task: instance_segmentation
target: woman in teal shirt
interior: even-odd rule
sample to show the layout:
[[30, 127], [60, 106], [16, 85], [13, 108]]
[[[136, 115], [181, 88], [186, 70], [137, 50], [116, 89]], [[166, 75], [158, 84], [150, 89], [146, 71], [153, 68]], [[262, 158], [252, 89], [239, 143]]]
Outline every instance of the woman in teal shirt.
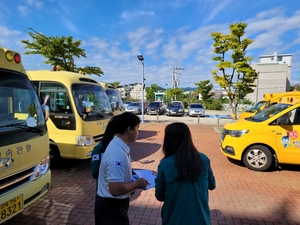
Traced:
[[161, 213], [162, 221], [162, 225], [188, 225], [193, 224], [210, 225], [210, 209], [208, 204], [209, 198], [208, 190], [212, 190], [215, 189], [216, 185], [215, 179], [210, 165], [210, 161], [208, 157], [202, 153], [198, 152], [193, 143], [190, 131], [186, 124], [177, 122], [168, 125], [165, 129], [165, 134], [163, 148], [164, 157], [161, 161], [158, 167], [157, 176], [155, 181], [156, 185], [155, 195], [158, 201], [164, 202]]

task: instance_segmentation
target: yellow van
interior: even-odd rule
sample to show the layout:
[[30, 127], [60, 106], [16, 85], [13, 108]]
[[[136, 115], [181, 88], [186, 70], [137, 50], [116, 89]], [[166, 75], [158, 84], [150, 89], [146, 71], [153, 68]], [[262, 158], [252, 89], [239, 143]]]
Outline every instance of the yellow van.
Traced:
[[261, 111], [267, 107], [278, 103], [279, 99], [283, 97], [296, 97], [300, 98], [300, 92], [296, 91], [292, 91], [294, 92], [289, 92], [275, 93], [265, 94], [263, 100], [258, 102], [249, 109], [244, 111], [240, 114], [239, 119], [242, 119], [253, 116], [255, 114], [260, 111]]
[[266, 171], [273, 165], [277, 165], [278, 163], [291, 164], [300, 164], [300, 104], [298, 99], [288, 98], [282, 98], [278, 104], [271, 106], [249, 118], [226, 124], [223, 129], [220, 141], [220, 148], [222, 153], [229, 158], [241, 161], [250, 169], [258, 171]]
[[34, 71], [27, 71], [28, 75], [43, 103], [49, 107], [49, 118], [47, 122], [47, 126], [49, 131], [50, 145], [50, 154], [52, 162], [61, 158], [78, 159], [85, 159], [90, 158], [93, 148], [102, 138], [108, 122], [113, 115], [109, 100], [105, 91], [99, 83], [90, 77], [82, 74], [65, 71], [45, 70], [38, 70]]

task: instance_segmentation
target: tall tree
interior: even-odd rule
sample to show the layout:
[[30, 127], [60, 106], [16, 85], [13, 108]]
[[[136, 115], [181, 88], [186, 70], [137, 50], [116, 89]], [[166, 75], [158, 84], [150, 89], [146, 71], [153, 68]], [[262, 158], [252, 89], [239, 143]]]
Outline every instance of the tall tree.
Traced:
[[181, 88], [175, 87], [177, 88], [171, 88], [166, 91], [166, 95], [167, 95], [169, 99], [174, 100], [178, 100], [182, 98], [184, 94], [183, 95], [183, 90]]
[[201, 81], [198, 83], [194, 83], [194, 84], [199, 87], [198, 88], [196, 91], [201, 94], [202, 99], [204, 103], [204, 104], [212, 101], [212, 98], [213, 94], [211, 92], [213, 88], [213, 85], [210, 80], [203, 80], [205, 81]]
[[158, 86], [156, 84], [152, 84], [149, 89], [146, 89], [146, 97], [149, 103], [150, 102], [155, 100], [155, 95], [154, 93], [158, 91]]
[[[218, 54], [211, 59], [219, 63], [214, 66], [218, 69], [212, 71], [212, 76], [216, 83], [220, 85], [226, 92], [229, 99], [229, 104], [236, 119], [237, 117], [237, 107], [241, 99], [242, 99], [249, 93], [254, 92], [253, 88], [256, 87], [255, 81], [258, 77], [258, 73], [248, 64], [253, 58], [246, 56], [247, 47], [254, 41], [248, 38], [243, 38], [247, 24], [240, 22], [230, 25], [230, 29], [229, 34], [223, 34], [219, 32], [210, 33], [214, 41], [213, 45], [214, 49], [213, 52]], [[231, 53], [230, 57], [226, 54], [230, 54]]]
[[87, 66], [83, 68], [76, 68], [74, 61], [74, 57], [80, 58], [81, 57], [86, 57], [84, 49], [80, 48], [81, 40], [73, 41], [73, 36], [65, 37], [66, 36], [59, 37], [47, 36], [38, 32], [31, 28], [29, 28], [28, 31], [29, 36], [34, 40], [31, 42], [27, 40], [21, 40], [21, 43], [26, 44], [25, 49], [31, 49], [24, 54], [38, 54], [44, 56], [47, 60], [44, 61], [45, 64], [48, 64], [58, 66], [63, 70], [74, 72], [80, 72], [84, 74], [94, 74], [99, 76], [103, 75], [103, 71], [98, 67], [93, 67]]

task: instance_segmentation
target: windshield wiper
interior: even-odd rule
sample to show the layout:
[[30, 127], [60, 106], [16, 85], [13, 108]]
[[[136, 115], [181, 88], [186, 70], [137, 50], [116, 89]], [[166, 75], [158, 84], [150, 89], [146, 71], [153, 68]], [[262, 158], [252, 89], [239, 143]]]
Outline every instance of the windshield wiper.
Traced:
[[101, 109], [101, 112], [108, 113], [110, 114], [108, 115], [113, 115], [113, 113], [107, 109]]
[[7, 127], [17, 127], [21, 125], [25, 125], [24, 124], [23, 122], [19, 123], [13, 123], [0, 126], [0, 128]]
[[1, 126], [0, 127], [0, 128], [7, 127], [14, 127], [22, 129], [25, 129], [29, 131], [41, 133], [45, 131], [44, 130], [40, 128], [36, 127], [32, 127], [28, 126], [23, 123], [12, 123], [10, 124], [5, 125]]
[[90, 113], [95, 114], [101, 117], [101, 118], [105, 117], [100, 113], [95, 111], [91, 111]]

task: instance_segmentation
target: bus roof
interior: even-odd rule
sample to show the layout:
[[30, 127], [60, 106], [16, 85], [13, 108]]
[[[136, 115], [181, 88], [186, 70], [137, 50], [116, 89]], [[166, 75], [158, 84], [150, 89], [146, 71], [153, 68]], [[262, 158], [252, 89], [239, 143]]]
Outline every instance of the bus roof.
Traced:
[[270, 101], [272, 102], [273, 101], [277, 101], [280, 99], [278, 98], [287, 97], [294, 97], [292, 96], [296, 97], [296, 96], [300, 97], [300, 92], [298, 91], [294, 91], [290, 92], [286, 92], [276, 93], [264, 94], [264, 99], [262, 100], [267, 101], [271, 100]]
[[99, 85], [99, 83], [95, 80], [89, 76], [78, 73], [66, 71], [62, 71], [44, 70], [28, 70], [26, 71], [31, 81], [54, 81], [61, 82], [66, 84], [67, 82], [71, 83], [75, 83], [84, 82], [91, 83]]

